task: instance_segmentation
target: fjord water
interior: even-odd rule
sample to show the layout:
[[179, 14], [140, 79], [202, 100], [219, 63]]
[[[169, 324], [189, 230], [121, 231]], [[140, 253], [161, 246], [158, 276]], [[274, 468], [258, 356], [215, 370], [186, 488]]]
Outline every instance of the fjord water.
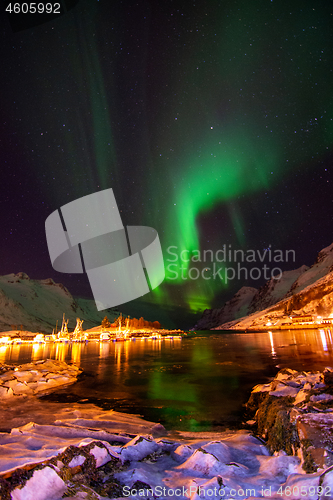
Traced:
[[4, 346], [0, 348], [0, 362], [19, 364], [49, 358], [75, 363], [83, 368], [84, 376], [75, 384], [46, 397], [50, 400], [69, 403], [73, 401], [92, 402], [104, 408], [140, 414], [146, 419], [161, 423], [168, 429], [197, 431], [220, 430], [237, 427], [241, 425], [244, 404], [247, 400], [254, 385], [268, 382], [283, 366], [299, 370], [321, 370], [328, 366], [333, 366], [333, 345], [332, 330], [320, 330], [286, 331], [253, 333], [201, 332], [180, 339], [148, 340], [102, 343], [97, 342], [66, 344], [47, 344]]

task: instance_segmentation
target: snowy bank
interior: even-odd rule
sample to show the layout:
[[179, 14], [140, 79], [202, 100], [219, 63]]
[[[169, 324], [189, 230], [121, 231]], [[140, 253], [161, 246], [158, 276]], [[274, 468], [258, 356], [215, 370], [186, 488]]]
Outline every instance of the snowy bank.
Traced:
[[327, 493], [324, 498], [332, 498], [330, 494], [333, 483], [333, 472], [329, 469], [308, 475], [302, 470], [300, 458], [281, 452], [271, 455], [262, 442], [244, 431], [233, 433], [222, 433], [212, 439], [201, 439], [194, 435], [190, 438], [177, 440], [149, 435], [104, 434], [103, 439], [92, 437], [79, 437], [84, 427], [70, 427], [62, 425], [44, 427], [31, 424], [23, 428], [13, 429], [12, 434], [0, 434], [1, 449], [6, 453], [8, 466], [15, 465], [10, 459], [21, 449], [23, 458], [29, 451], [35, 454], [35, 460], [18, 469], [14, 467], [3, 472], [0, 481], [1, 500], [59, 500], [64, 497], [73, 500], [85, 499], [140, 498], [177, 498], [196, 500], [208, 498], [245, 499], [256, 499], [266, 497], [274, 499], [300, 498], [317, 499], [321, 492]]
[[[333, 372], [328, 369], [323, 373], [298, 372], [286, 369], [280, 371], [271, 383], [254, 387], [247, 410], [255, 414], [258, 431], [268, 440], [267, 444], [247, 431], [213, 433], [167, 432], [162, 425], [146, 421], [137, 416], [110, 411], [102, 411], [91, 403], [66, 405], [46, 402], [35, 397], [7, 398], [8, 424], [24, 420], [25, 425], [18, 425], [7, 432], [0, 432], [0, 500], [93, 500], [121, 498], [178, 498], [182, 500], [227, 499], [305, 499], [333, 498], [333, 469], [330, 465], [330, 439], [332, 431]], [[18, 366], [16, 372], [29, 384], [29, 373], [36, 370], [35, 362], [29, 372], [27, 365]], [[36, 365], [44, 377], [51, 367], [47, 361]], [[25, 420], [32, 415], [38, 423]], [[315, 462], [318, 455], [323, 460], [319, 463]]]

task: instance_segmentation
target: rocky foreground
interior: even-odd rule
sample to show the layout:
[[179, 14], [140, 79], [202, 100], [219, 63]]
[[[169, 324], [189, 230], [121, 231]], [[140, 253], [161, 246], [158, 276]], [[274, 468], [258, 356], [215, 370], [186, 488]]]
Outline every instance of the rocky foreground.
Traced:
[[[285, 369], [280, 371], [272, 382], [254, 388], [247, 406], [248, 415], [255, 418], [247, 423], [252, 426], [258, 437], [247, 431], [215, 433], [168, 433], [162, 425], [145, 421], [136, 416], [101, 410], [89, 404], [59, 408], [51, 424], [42, 423], [40, 410], [34, 414], [40, 423], [31, 422], [0, 433], [0, 500], [93, 500], [121, 498], [175, 498], [197, 500], [208, 498], [219, 499], [311, 499], [333, 498], [333, 371], [327, 369], [322, 373], [299, 372]], [[40, 363], [46, 381], [52, 361]], [[36, 396], [12, 396], [12, 401], [37, 400]], [[36, 372], [35, 365], [25, 372]], [[22, 365], [15, 373], [22, 373]], [[26, 384], [30, 377], [25, 373]]]
[[283, 369], [279, 372], [271, 383], [256, 386], [253, 390], [250, 399], [247, 404], [249, 415], [255, 416], [256, 433], [267, 441], [267, 446], [271, 452], [283, 450], [290, 455], [297, 455], [302, 461], [303, 469], [307, 472], [314, 472], [321, 468], [326, 468], [333, 465], [333, 369], [327, 368], [322, 372], [300, 372], [289, 369]]
[[321, 492], [327, 493], [324, 498], [332, 498], [330, 494], [333, 487], [333, 471], [327, 469], [308, 474], [302, 470], [300, 457], [289, 456], [283, 451], [271, 455], [263, 442], [246, 432], [180, 436], [178, 440], [157, 436], [164, 429], [160, 426], [153, 426], [150, 434], [131, 435], [123, 432], [115, 433], [110, 429], [111, 415], [106, 415], [110, 420], [99, 421], [98, 425], [92, 420], [69, 425], [59, 421], [53, 427], [32, 424], [12, 430], [10, 434], [0, 434], [1, 449], [9, 466], [15, 464], [15, 457], [20, 449], [22, 462], [25, 452], [30, 460], [23, 466], [3, 470], [0, 482], [1, 500], [58, 500], [65, 498], [72, 500], [93, 500], [123, 498], [176, 498], [197, 500], [207, 498], [221, 499], [298, 498], [319, 499]]

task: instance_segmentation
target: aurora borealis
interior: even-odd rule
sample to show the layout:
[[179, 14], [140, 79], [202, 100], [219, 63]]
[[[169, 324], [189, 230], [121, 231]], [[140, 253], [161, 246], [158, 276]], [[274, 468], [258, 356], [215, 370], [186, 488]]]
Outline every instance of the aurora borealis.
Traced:
[[[187, 2], [186, 6], [176, 2], [81, 0], [70, 12], [58, 19], [32, 29], [12, 33], [7, 18], [2, 19], [2, 62], [0, 140], [2, 253], [0, 274], [23, 271], [33, 278], [51, 278], [65, 284], [71, 292], [90, 295], [86, 277], [56, 273], [52, 268], [46, 246], [44, 224], [48, 215], [63, 204], [102, 189], [113, 187], [124, 225], [145, 225], [157, 228], [165, 259], [169, 246], [177, 246], [178, 252], [210, 249], [214, 252], [226, 245], [245, 250], [294, 249], [296, 262], [279, 264], [283, 270], [312, 264], [318, 251], [332, 243], [332, 158], [333, 138], [332, 57], [333, 9], [329, 2], [297, 1], [290, 5], [278, 0]], [[194, 313], [213, 306], [219, 306], [243, 285], [261, 286], [265, 280], [223, 282], [219, 279], [176, 279], [167, 271], [166, 281], [147, 297], [151, 303], [166, 309], [181, 308]], [[179, 262], [188, 269], [192, 263]], [[201, 263], [200, 274], [207, 263]]]

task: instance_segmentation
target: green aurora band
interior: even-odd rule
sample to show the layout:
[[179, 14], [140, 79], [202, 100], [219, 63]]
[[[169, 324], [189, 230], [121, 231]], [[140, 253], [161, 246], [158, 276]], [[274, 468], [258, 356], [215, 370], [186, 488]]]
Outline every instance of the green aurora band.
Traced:
[[[238, 8], [229, 13], [228, 22], [210, 14], [211, 34], [208, 40], [199, 40], [183, 48], [181, 68], [175, 65], [167, 83], [181, 102], [169, 98], [170, 107], [158, 119], [159, 123], [169, 123], [168, 141], [160, 136], [155, 139], [165, 145], [158, 148], [164, 153], [154, 159], [157, 176], [149, 181], [149, 199], [153, 198], [157, 182], [169, 196], [169, 209], [163, 212], [163, 226], [160, 213], [154, 221], [155, 227], [163, 227], [164, 231], [159, 230], [163, 251], [172, 245], [177, 247], [177, 252], [200, 250], [200, 236], [199, 217], [223, 205], [232, 222], [235, 234], [233, 240], [239, 248], [246, 248], [246, 239], [242, 214], [237, 210], [237, 198], [243, 194], [250, 199], [255, 193], [269, 190], [288, 177], [294, 166], [324, 154], [332, 147], [333, 109], [329, 109], [332, 56], [328, 49], [330, 39], [330, 17], [323, 7], [315, 8], [308, 2], [291, 12], [274, 3], [258, 1], [254, 3], [240, 2]], [[212, 298], [226, 285], [219, 280], [182, 280], [181, 266], [189, 268], [191, 263], [178, 262], [178, 278], [171, 276], [166, 265], [166, 286], [159, 287], [153, 295], [159, 303], [172, 300], [172, 287], [181, 287], [184, 302], [194, 311], [211, 307]], [[226, 242], [223, 233], [218, 235], [209, 248], [217, 248]], [[169, 99], [161, 87], [161, 99]]]
[[[233, 244], [245, 249], [247, 242], [244, 218], [238, 207], [238, 196], [251, 197], [274, 188], [304, 161], [322, 156], [333, 144], [333, 109], [330, 104], [332, 68], [330, 3], [315, 5], [307, 1], [297, 6], [283, 7], [277, 1], [255, 0], [222, 5], [215, 1], [184, 14], [175, 10], [172, 24], [166, 23], [158, 35], [163, 54], [156, 54], [156, 41], [149, 38], [153, 26], [133, 24], [126, 32], [125, 17], [112, 18], [109, 29], [103, 33], [98, 31], [99, 19], [97, 3], [76, 20], [71, 30], [63, 29], [68, 41], [63, 54], [58, 55], [58, 40], [54, 39], [54, 87], [46, 80], [36, 86], [43, 108], [50, 110], [45, 128], [56, 120], [64, 125], [61, 141], [49, 163], [41, 161], [41, 174], [48, 167], [51, 182], [58, 182], [60, 187], [54, 191], [55, 206], [63, 203], [61, 195], [64, 191], [59, 178], [71, 186], [70, 197], [74, 199], [99, 189], [114, 188], [118, 205], [133, 216], [131, 220], [124, 216], [123, 224], [143, 224], [158, 229], [165, 260], [169, 246], [177, 246], [177, 252], [200, 250], [202, 232], [198, 221], [202, 215], [211, 213], [216, 207], [223, 207], [234, 227]], [[209, 308], [214, 298], [227, 285], [219, 280], [183, 280], [180, 271], [189, 269], [190, 263], [176, 262], [177, 279], [169, 272], [166, 260], [166, 281], [146, 299], [161, 304], [187, 305], [193, 312]], [[227, 238], [222, 229], [209, 244], [212, 249], [221, 248]], [[65, 92], [57, 71], [65, 71], [72, 92]], [[46, 141], [40, 147], [42, 157], [51, 158]], [[145, 44], [131, 40], [133, 26]], [[137, 86], [137, 97], [128, 96], [125, 102], [122, 92], [130, 94]], [[70, 123], [66, 108], [76, 110]], [[140, 154], [144, 159], [144, 165], [139, 165]], [[130, 117], [135, 125], [129, 130]], [[134, 210], [129, 211], [132, 197]], [[31, 70], [40, 73], [38, 65]]]

